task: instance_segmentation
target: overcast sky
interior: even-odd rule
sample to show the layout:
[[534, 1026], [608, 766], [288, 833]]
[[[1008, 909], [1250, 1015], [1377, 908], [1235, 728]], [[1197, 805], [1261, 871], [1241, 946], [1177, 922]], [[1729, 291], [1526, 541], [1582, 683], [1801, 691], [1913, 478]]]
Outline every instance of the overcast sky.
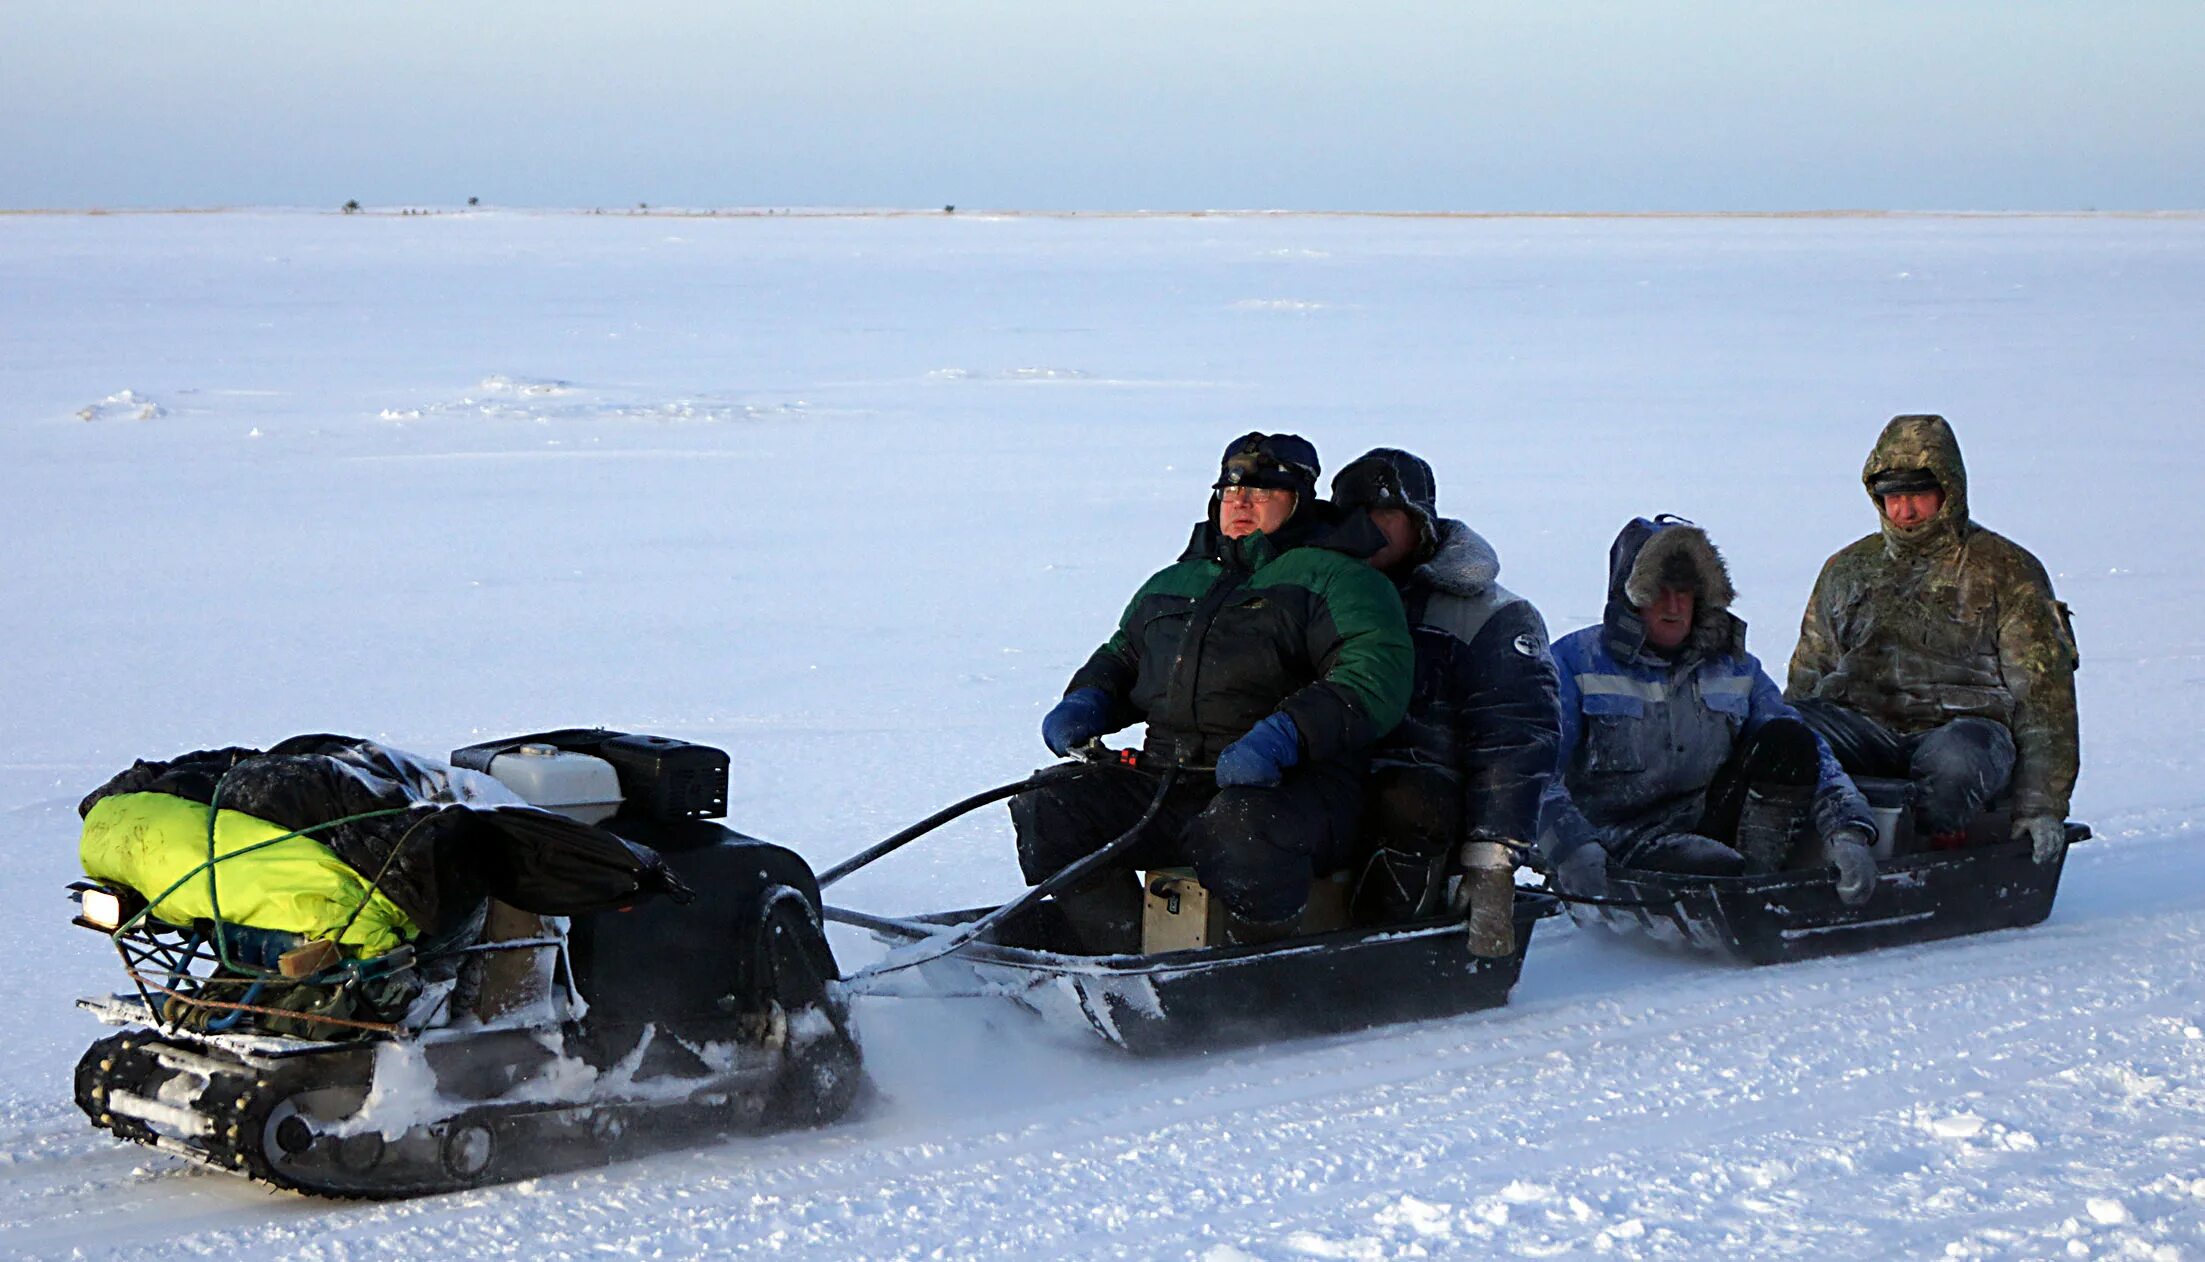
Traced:
[[0, 207], [411, 204], [790, 206], [1532, 210], [2205, 208], [2205, 1], [1889, 0], [1403, 2], [860, 0], [521, 2], [0, 0]]

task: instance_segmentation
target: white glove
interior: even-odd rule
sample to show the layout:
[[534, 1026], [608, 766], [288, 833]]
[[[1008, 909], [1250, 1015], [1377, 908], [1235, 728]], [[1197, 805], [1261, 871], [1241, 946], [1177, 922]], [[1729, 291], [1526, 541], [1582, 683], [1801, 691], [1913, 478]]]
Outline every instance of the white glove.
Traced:
[[2051, 863], [2062, 855], [2067, 845], [2065, 824], [2063, 820], [2050, 816], [2032, 816], [2016, 820], [2013, 829], [2013, 840], [2030, 842], [2033, 860], [2039, 864]]
[[1481, 958], [1505, 958], [1515, 954], [1518, 946], [1513, 926], [1514, 882], [1514, 858], [1509, 848], [1499, 842], [1476, 840], [1466, 842], [1460, 851], [1464, 868], [1460, 889], [1467, 902], [1467, 932], [1471, 953]]
[[1854, 830], [1844, 830], [1833, 835], [1825, 845], [1827, 857], [1837, 870], [1836, 892], [1845, 906], [1858, 906], [1866, 902], [1873, 891], [1877, 877], [1876, 860], [1865, 838]]
[[1464, 843], [1461, 850], [1461, 859], [1464, 867], [1473, 869], [1488, 868], [1504, 868], [1513, 871], [1515, 864], [1514, 854], [1509, 845], [1496, 841], [1472, 840]]
[[1580, 846], [1554, 865], [1550, 880], [1556, 890], [1566, 895], [1600, 898], [1608, 895], [1607, 867], [1608, 854], [1605, 848], [1595, 841]]

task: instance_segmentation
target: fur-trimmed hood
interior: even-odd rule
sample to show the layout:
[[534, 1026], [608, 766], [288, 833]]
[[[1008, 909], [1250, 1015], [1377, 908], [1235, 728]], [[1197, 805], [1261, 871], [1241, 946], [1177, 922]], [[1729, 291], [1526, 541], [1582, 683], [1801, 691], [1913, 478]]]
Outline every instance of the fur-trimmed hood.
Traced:
[[1488, 592], [1497, 583], [1500, 563], [1496, 550], [1475, 531], [1459, 520], [1439, 519], [1436, 524], [1437, 544], [1433, 555], [1414, 570], [1415, 578], [1442, 592], [1459, 597], [1474, 597]]
[[[1700, 606], [1717, 611], [1727, 610], [1737, 597], [1724, 560], [1702, 528], [1674, 519], [1656, 519], [1650, 532], [1641, 539], [1627, 569], [1612, 569], [1612, 581], [1631, 605], [1643, 607], [1654, 600], [1662, 586], [1691, 587]], [[1611, 567], [1620, 559], [1612, 549]], [[1620, 535], [1616, 547], [1622, 548], [1624, 539]]]
[[[1884, 428], [1864, 466], [1861, 480], [1875, 508], [1887, 548], [1895, 555], [1938, 551], [1969, 534], [1970, 520], [1966, 474], [1956, 436], [1944, 417], [1932, 414], [1896, 415]], [[1945, 499], [1938, 513], [1927, 522], [1911, 530], [1901, 531], [1885, 518], [1873, 483], [1888, 474], [1926, 469], [1937, 481]]]
[[1665, 514], [1651, 520], [1637, 517], [1623, 527], [1611, 547], [1609, 593], [1604, 620], [1610, 650], [1621, 661], [1636, 657], [1645, 647], [1645, 624], [1637, 609], [1651, 603], [1662, 586], [1690, 586], [1696, 594], [1694, 628], [1682, 656], [1689, 658], [1721, 656], [1744, 651], [1744, 623], [1728, 610], [1737, 597], [1725, 561], [1704, 530], [1688, 521]]

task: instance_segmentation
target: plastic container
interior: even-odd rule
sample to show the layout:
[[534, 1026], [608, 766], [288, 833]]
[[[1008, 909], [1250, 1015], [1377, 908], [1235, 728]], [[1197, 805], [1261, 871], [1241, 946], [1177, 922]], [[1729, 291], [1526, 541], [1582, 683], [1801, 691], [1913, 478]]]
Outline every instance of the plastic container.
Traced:
[[489, 762], [487, 772], [531, 805], [559, 813], [587, 824], [598, 824], [616, 813], [623, 801], [617, 770], [610, 761], [590, 755], [562, 750], [553, 745], [531, 743], [494, 756]]
[[1890, 807], [1871, 805], [1870, 810], [1877, 826], [1877, 838], [1871, 850], [1877, 859], [1890, 859], [1897, 853], [1900, 834], [1905, 825], [1905, 808], [1894, 806]]
[[497, 739], [453, 750], [451, 760], [455, 766], [488, 773], [492, 762], [531, 744], [599, 758], [612, 764], [619, 779], [623, 814], [664, 822], [716, 818], [726, 813], [729, 757], [719, 749], [659, 736], [623, 733], [605, 728], [569, 728]]

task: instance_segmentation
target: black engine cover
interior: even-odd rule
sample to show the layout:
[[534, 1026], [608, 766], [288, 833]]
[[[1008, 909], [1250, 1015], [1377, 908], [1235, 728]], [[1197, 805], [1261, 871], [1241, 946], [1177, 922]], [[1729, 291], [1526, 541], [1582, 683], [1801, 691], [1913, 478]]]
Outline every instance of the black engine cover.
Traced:
[[655, 849], [697, 896], [685, 905], [658, 898], [624, 909], [573, 917], [570, 928], [570, 951], [577, 987], [590, 1005], [589, 1024], [600, 1030], [651, 1023], [676, 1031], [720, 1026], [772, 999], [772, 972], [763, 940], [771, 893], [780, 886], [800, 900], [815, 941], [807, 944], [825, 963], [825, 976], [835, 976], [832, 957], [818, 928], [820, 895], [812, 869], [794, 852], [704, 821], [668, 822], [616, 817], [607, 828]]

